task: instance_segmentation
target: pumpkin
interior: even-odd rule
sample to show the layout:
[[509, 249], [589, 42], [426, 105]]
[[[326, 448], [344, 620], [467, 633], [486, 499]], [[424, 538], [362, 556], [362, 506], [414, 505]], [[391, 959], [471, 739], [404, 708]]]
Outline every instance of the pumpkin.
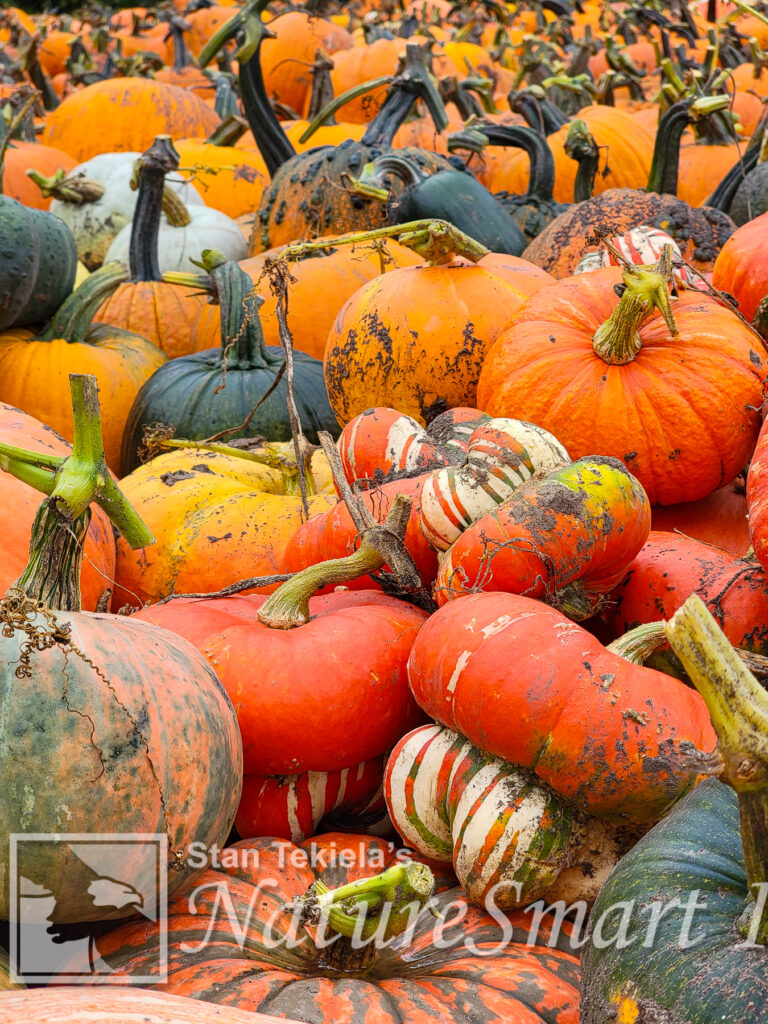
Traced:
[[[576, 620], [590, 617], [608, 592], [620, 581], [628, 564], [641, 548], [650, 529], [650, 510], [647, 497], [636, 479], [617, 460], [595, 457], [569, 464], [511, 490], [511, 497], [466, 526], [441, 560], [434, 592], [439, 605], [478, 590], [507, 591], [547, 600]], [[562, 448], [550, 439], [541, 439], [544, 468], [562, 461]], [[429, 497], [426, 484], [422, 499], [422, 521]], [[451, 534], [441, 539], [445, 543], [451, 540]], [[494, 466], [493, 454], [487, 464]]]
[[[354, 46], [338, 51], [334, 56], [330, 75], [333, 92], [338, 97], [350, 90], [369, 81], [383, 77], [394, 77], [397, 72], [399, 62], [405, 51], [406, 41], [401, 38], [379, 38], [364, 46]], [[336, 111], [341, 120], [353, 123], [368, 124], [378, 112], [386, 98], [387, 86], [383, 85], [347, 102]]]
[[385, 777], [386, 802], [394, 825], [405, 841], [429, 859], [451, 863], [470, 901], [487, 907], [489, 899], [502, 908], [522, 906], [537, 898], [593, 901], [608, 873], [631, 842], [632, 831], [580, 815], [533, 774], [482, 752], [453, 730], [432, 724], [413, 730], [398, 743], [387, 762]]
[[[601, 162], [595, 181], [595, 193], [599, 194], [615, 188], [640, 188], [646, 185], [651, 168], [654, 140], [653, 133], [643, 128], [631, 114], [610, 106], [592, 105], [578, 110], [577, 117], [584, 121], [599, 147]], [[560, 203], [567, 203], [573, 200], [577, 165], [566, 153], [565, 145], [568, 134], [568, 124], [546, 138], [554, 158], [554, 199]], [[510, 153], [488, 183], [492, 192], [507, 191], [513, 195], [526, 192], [529, 176], [529, 162], [524, 153]]]
[[218, 308], [208, 306], [205, 294], [195, 294], [195, 290], [163, 282], [159, 270], [158, 238], [160, 229], [165, 176], [178, 168], [178, 156], [167, 136], [159, 136], [138, 162], [139, 187], [132, 225], [129, 258], [130, 280], [118, 287], [97, 311], [95, 319], [136, 333], [150, 341], [171, 358], [218, 344], [221, 329]]
[[738, 303], [740, 312], [748, 321], [755, 321], [763, 334], [768, 334], [768, 303], [764, 302], [768, 294], [768, 268], [762, 256], [762, 242], [768, 221], [768, 213], [764, 213], [737, 229], [725, 243], [714, 265], [712, 281], [715, 287], [732, 295]]
[[[574, 458], [596, 451], [621, 459], [644, 486], [651, 503], [668, 504], [698, 500], [734, 479], [747, 462], [756, 441], [766, 369], [754, 335], [732, 312], [700, 292], [684, 291], [670, 307], [662, 260], [653, 268], [606, 269], [565, 279], [529, 300], [486, 357], [478, 383], [478, 405], [492, 415], [530, 419], [555, 435]], [[706, 424], [708, 443], [701, 445], [702, 423]], [[614, 287], [624, 285], [623, 295], [617, 303]]]
[[[148, 379], [135, 399], [124, 434], [122, 465], [126, 474], [139, 464], [137, 453], [145, 427], [158, 421], [173, 427], [178, 437], [197, 441], [227, 431], [229, 438], [263, 436], [272, 441], [286, 441], [292, 437], [285, 378], [277, 379], [286, 359], [282, 349], [266, 348], [258, 314], [259, 298], [254, 294], [249, 276], [235, 263], [226, 261], [218, 254], [205, 253], [210, 285], [222, 308], [220, 348], [201, 351], [172, 360]], [[293, 391], [300, 428], [310, 441], [316, 444], [318, 431], [338, 432], [336, 421], [328, 404], [320, 362], [301, 352], [294, 352]], [[265, 398], [251, 416], [251, 411], [260, 399]]]
[[2, 167], [2, 193], [20, 202], [27, 207], [47, 211], [50, 207], [50, 200], [44, 197], [30, 180], [26, 173], [29, 166], [34, 166], [47, 175], [52, 175], [61, 169], [66, 173], [71, 172], [77, 162], [72, 157], [60, 150], [33, 142], [14, 140], [6, 150]]
[[[0, 1019], [7, 1013], [7, 1021], [23, 1018], [44, 1019], [50, 1024], [82, 1024], [83, 1019], [95, 1015], [100, 1024], [126, 1024], [140, 1012], [142, 1024], [277, 1024], [278, 1018], [262, 1014], [258, 1015], [221, 1006], [203, 1005], [186, 997], [167, 994], [160, 991], [150, 992], [133, 987], [110, 985], [106, 989], [50, 985], [39, 988], [0, 995]], [[286, 1018], [280, 1018], [281, 1024], [286, 1024]]]
[[[153, 539], [110, 477], [103, 459], [95, 379], [72, 375], [75, 439], [71, 456], [38, 470], [36, 481], [51, 495], [41, 506], [33, 530], [28, 566], [2, 601], [3, 729], [0, 757], [6, 788], [0, 823], [4, 835], [15, 832], [160, 833], [167, 837], [170, 851], [184, 850], [190, 842], [223, 843], [231, 826], [241, 787], [242, 749], [234, 712], [219, 681], [199, 652], [171, 634], [148, 624], [80, 611], [79, 577], [82, 540], [88, 525], [90, 500], [96, 499], [120, 525], [129, 543], [146, 545]], [[58, 923], [89, 921], [130, 915], [133, 903], [109, 910], [90, 889], [95, 872], [65, 844], [29, 843], [19, 850], [19, 874], [44, 888], [56, 899], [51, 918]], [[128, 852], [119, 866], [122, 879], [141, 892], [147, 869], [140, 856]], [[35, 463], [35, 455], [6, 450], [3, 467], [24, 476]], [[9, 919], [9, 848], [3, 851], [0, 915]], [[167, 871], [168, 892], [177, 892], [194, 876], [187, 864]]]
[[545, 476], [549, 480], [550, 471], [570, 462], [568, 454], [555, 438], [535, 425], [512, 420], [487, 419], [477, 425], [467, 440], [465, 458], [458, 462], [432, 470], [422, 489], [420, 515], [421, 529], [430, 544], [441, 552], [447, 550], [467, 528], [500, 505], [528, 480]]
[[652, 531], [675, 532], [702, 542], [719, 547], [740, 556], [745, 555], [751, 545], [747, 516], [747, 503], [742, 480], [738, 476], [734, 482], [699, 501], [666, 506], [652, 506]]
[[[27, 560], [31, 529], [39, 502], [39, 495], [31, 485], [4, 472], [0, 477], [0, 506], [2, 513], [0, 520], [0, 590], [3, 594], [23, 570]], [[96, 506], [86, 535], [81, 579], [82, 607], [89, 611], [95, 610], [109, 592], [115, 571], [115, 545], [111, 527], [105, 513]], [[0, 442], [57, 456], [68, 455], [71, 446], [51, 428], [12, 406], [0, 402]]]
[[[119, 541], [113, 609], [154, 603], [171, 593], [211, 592], [252, 575], [269, 575], [280, 571], [282, 552], [304, 519], [295, 468], [291, 471], [287, 459], [276, 458], [276, 468], [218, 452], [204, 452], [191, 449], [163, 454], [124, 478], [120, 484], [158, 539], [152, 548], [136, 551]], [[325, 460], [316, 455], [307, 473], [310, 517], [335, 505]]]
[[668, 639], [707, 702], [718, 737], [716, 754], [699, 760], [706, 774], [720, 775], [727, 786], [713, 778], [702, 782], [641, 840], [613, 872], [593, 909], [591, 933], [584, 948], [582, 1022], [600, 1024], [609, 1019], [635, 1021], [646, 1019], [703, 1022], [727, 1020], [733, 1024], [751, 1023], [768, 996], [765, 967], [768, 932], [762, 897], [766, 874], [765, 811], [765, 691], [742, 665], [702, 602], [694, 594], [665, 627]]
[[747, 476], [746, 494], [748, 506], [749, 529], [756, 559], [764, 568], [768, 568], [768, 502], [766, 498], [766, 475], [768, 471], [768, 433], [762, 427]]
[[410, 417], [388, 408], [375, 407], [365, 411], [347, 423], [343, 429], [337, 442], [342, 470], [347, 481], [363, 490], [405, 477], [419, 476], [429, 470], [458, 462], [466, 451], [471, 434], [480, 423], [491, 419], [487, 415], [471, 408], [454, 409], [440, 415], [425, 428]]
[[[343, 885], [400, 864], [394, 845], [368, 836], [349, 836], [330, 833], [296, 846], [285, 841], [266, 838], [237, 843], [218, 869], [212, 869], [202, 877], [195, 899], [198, 914], [190, 917], [188, 899], [175, 901], [169, 908], [169, 934], [184, 931], [184, 941], [194, 952], [184, 952], [176, 941], [170, 944], [171, 963], [165, 991], [256, 1011], [262, 1009], [307, 1020], [362, 1024], [395, 1020], [415, 1024], [426, 1014], [442, 1024], [465, 1024], [468, 1012], [480, 1011], [490, 1018], [558, 1024], [578, 1024], [578, 964], [567, 927], [556, 929], [545, 916], [539, 929], [531, 929], [530, 916], [518, 911], [499, 921], [480, 908], [469, 906], [446, 874], [438, 875], [439, 895], [433, 897], [432, 907], [447, 918], [441, 923], [425, 912], [407, 932], [386, 947], [369, 947], [364, 968], [359, 966], [361, 949], [351, 951], [341, 942], [337, 951], [316, 933], [294, 923], [294, 916], [280, 909], [300, 897], [318, 877], [328, 886]], [[118, 929], [99, 940], [99, 952], [118, 976], [143, 971], [157, 945], [157, 928], [139, 923]], [[226, 884], [239, 922], [249, 913], [251, 924], [247, 951], [238, 946], [232, 922], [216, 921], [216, 941], [224, 956], [213, 961], [204, 941], [213, 908], [213, 893]], [[278, 944], [278, 955], [266, 935], [267, 921]], [[338, 966], [328, 972], [328, 960]]]
[[[77, 243], [78, 257], [89, 270], [94, 270], [104, 262], [110, 244], [119, 231], [132, 221], [137, 200], [137, 192], [130, 187], [135, 161], [142, 155], [137, 152], [102, 153], [72, 168], [67, 176], [61, 179], [34, 174], [33, 179], [46, 194], [52, 196], [50, 209], [70, 227]], [[165, 183], [187, 205], [202, 205], [203, 201], [196, 189], [177, 174], [167, 174]]]
[[321, 49], [330, 55], [338, 51], [342, 51], [352, 46], [352, 37], [343, 29], [325, 18], [315, 17], [303, 11], [289, 11], [269, 20], [269, 29], [275, 38], [266, 38], [262, 46], [262, 65], [267, 95], [275, 97], [282, 103], [301, 114], [311, 86], [311, 69], [317, 49]]
[[[682, 536], [654, 531], [627, 570], [626, 576], [611, 594], [611, 603], [606, 606], [603, 616], [612, 636], [617, 638], [638, 626], [670, 618], [691, 593], [697, 593], [718, 621], [732, 646], [760, 654], [768, 653], [768, 584], [763, 568], [755, 562]], [[678, 675], [682, 673], [679, 665], [666, 651], [652, 656], [651, 662]]]
[[555, 219], [526, 249], [524, 257], [559, 277], [573, 273], [583, 253], [585, 243], [598, 233], [607, 236], [624, 233], [641, 225], [650, 225], [668, 232], [679, 245], [684, 258], [699, 270], [710, 271], [721, 248], [734, 230], [733, 221], [718, 209], [693, 207], [677, 198], [680, 158], [680, 144], [685, 128], [695, 118], [694, 100], [690, 98], [671, 106], [659, 123], [648, 182], [648, 193], [619, 187], [612, 189], [576, 204]]
[[[330, 329], [338, 309], [362, 285], [383, 273], [400, 267], [420, 265], [421, 260], [418, 255], [393, 239], [383, 239], [379, 241], [334, 247], [331, 243], [328, 249], [309, 253], [291, 262], [287, 282], [287, 325], [291, 333], [295, 349], [322, 360]], [[265, 261], [276, 258], [280, 251], [276, 248], [241, 261], [241, 266], [249, 275], [264, 301], [259, 313], [267, 346], [280, 344], [276, 312], [277, 298], [270, 290]]]
[[105, 453], [108, 465], [116, 470], [119, 466], [121, 445], [126, 421], [139, 389], [166, 360], [156, 346], [136, 334], [110, 326], [91, 323], [94, 312], [127, 275], [121, 264], [109, 264], [89, 277], [63, 304], [44, 332], [36, 336], [24, 329], [0, 334], [0, 392], [6, 400], [48, 424], [70, 442], [74, 437], [68, 374], [74, 372], [94, 375], [102, 391], [109, 395], [109, 408], [103, 429]]
[[[260, 154], [244, 150], [228, 144], [218, 144], [215, 134], [206, 140], [192, 138], [175, 141], [174, 145], [179, 155], [182, 174], [197, 183], [204, 195], [206, 205], [232, 218], [236, 218], [252, 211], [267, 183], [266, 167]], [[200, 248], [213, 248], [209, 242]]]
[[77, 254], [75, 241], [69, 228], [57, 217], [49, 212], [30, 209], [13, 199], [0, 195], [0, 249], [3, 253], [3, 263], [0, 272], [0, 330], [42, 322], [52, 315], [71, 291], [74, 283], [77, 265]]
[[[210, 106], [186, 89], [148, 79], [129, 77], [100, 81], [71, 94], [47, 117], [41, 139], [43, 143], [62, 149], [80, 162], [102, 153], [121, 151], [142, 151], [150, 146], [156, 135], [165, 133], [182, 137], [207, 137], [220, 121]], [[86, 124], [95, 126], [91, 132], [85, 130]]]
[[[157, 237], [158, 269], [161, 274], [168, 272], [192, 272], [195, 268], [195, 263], [204, 249], [212, 248], [222, 253], [225, 258], [233, 260], [244, 259], [247, 253], [247, 246], [241, 230], [237, 223], [221, 211], [201, 205], [194, 205], [188, 208], [174, 196], [169, 195], [165, 200], [166, 218], [161, 222]], [[132, 237], [132, 224], [126, 224], [112, 240], [106, 255], [108, 261], [118, 260], [128, 264]]]
[[605, 648], [591, 634], [543, 603], [510, 593], [479, 593], [457, 598], [441, 608], [421, 627], [411, 652], [408, 668], [411, 689], [419, 706], [436, 721], [459, 733], [483, 751], [534, 772], [539, 779], [584, 813], [639, 823], [656, 821], [695, 781], [696, 773], [680, 754], [680, 742], [689, 741], [707, 751], [715, 742], [705, 705], [696, 693], [676, 679], [630, 663]]
[[424, 423], [453, 406], [475, 406], [477, 379], [488, 349], [527, 299], [549, 283], [549, 277], [538, 276], [523, 264], [512, 264], [512, 275], [500, 276], [493, 261], [474, 264], [456, 261], [449, 264], [397, 269], [362, 286], [341, 308], [329, 336], [323, 365], [330, 404], [342, 426], [370, 406], [390, 406]]

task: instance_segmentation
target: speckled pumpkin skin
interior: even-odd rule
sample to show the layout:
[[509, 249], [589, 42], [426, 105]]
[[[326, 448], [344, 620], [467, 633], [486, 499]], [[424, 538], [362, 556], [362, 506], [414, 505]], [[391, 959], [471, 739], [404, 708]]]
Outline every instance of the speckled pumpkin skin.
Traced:
[[[206, 871], [197, 883], [209, 886], [196, 896], [197, 916], [189, 915], [189, 896], [181, 897], [169, 906], [169, 978], [162, 990], [219, 1004], [322, 1024], [457, 1024], [503, 1021], [507, 1024], [578, 1024], [578, 960], [570, 946], [568, 925], [554, 936], [546, 917], [530, 945], [531, 914], [511, 912], [507, 917], [513, 929], [505, 944], [501, 925], [482, 909], [467, 904], [451, 873], [432, 863], [438, 891], [434, 904], [444, 921], [422, 912], [410, 942], [398, 938], [386, 949], [376, 950], [374, 962], [365, 970], [347, 973], [329, 969], [311, 928], [293, 932], [290, 912], [281, 913], [281, 907], [305, 892], [318, 876], [331, 888], [378, 873], [395, 862], [398, 852], [393, 844], [369, 836], [329, 833], [297, 845], [267, 837], [238, 843], [234, 848], [250, 854], [242, 866]], [[147, 972], [156, 958], [157, 928], [149, 922], [123, 925], [99, 940], [99, 952], [119, 976]], [[232, 920], [218, 912], [212, 947], [203, 943], [216, 899], [216, 886], [227, 884], [238, 922], [249, 921], [244, 946], [238, 946]], [[303, 941], [294, 949], [284, 941], [290, 932]], [[200, 949], [196, 952], [184, 952], [181, 944]]]
[[559, 278], [573, 274], [591, 238], [599, 231], [605, 235], [621, 234], [643, 224], [649, 224], [664, 230], [673, 237], [680, 247], [684, 258], [699, 270], [711, 271], [720, 250], [735, 229], [735, 225], [725, 213], [706, 207], [695, 209], [675, 197], [625, 188], [616, 188], [573, 206], [554, 220], [525, 250], [523, 257]]
[[[3, 727], [0, 737], [0, 773], [5, 782], [0, 812], [0, 834], [15, 832], [160, 833], [169, 836], [170, 851], [185, 850], [190, 842], [224, 843], [235, 816], [242, 783], [242, 747], [234, 711], [221, 684], [204, 658], [188, 643], [154, 625], [100, 614], [55, 612], [56, 624], [71, 627], [69, 649], [56, 645], [30, 654], [28, 678], [16, 675], [27, 634], [17, 631], [0, 639], [0, 705]], [[129, 916], [132, 905], [117, 911], [95, 903], [87, 891], [95, 873], [64, 844], [53, 848], [41, 843], [34, 855], [23, 859], [24, 875], [57, 896], [52, 920], [70, 922]], [[4, 844], [0, 858], [0, 917], [8, 919], [9, 845]], [[190, 883], [190, 870], [168, 871], [169, 894]], [[39, 613], [32, 624], [42, 629], [47, 623]]]
[[[262, 196], [249, 245], [249, 256], [300, 239], [311, 239], [319, 236], [366, 230], [385, 226], [389, 221], [386, 203], [362, 200], [344, 188], [344, 174], [359, 178], [365, 164], [388, 151], [388, 147], [366, 145], [361, 141], [347, 140], [334, 147], [322, 147], [298, 154], [281, 166]], [[406, 156], [429, 174], [442, 169], [453, 169], [453, 165], [443, 156], [424, 150], [406, 148], [398, 151], [398, 155]], [[382, 182], [397, 195], [403, 187], [396, 177], [386, 175]]]

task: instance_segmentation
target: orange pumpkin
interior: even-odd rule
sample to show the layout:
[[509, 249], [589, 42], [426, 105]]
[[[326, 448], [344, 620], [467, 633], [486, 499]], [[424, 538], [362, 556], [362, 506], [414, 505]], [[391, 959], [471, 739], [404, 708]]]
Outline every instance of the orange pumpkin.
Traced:
[[146, 150], [157, 134], [169, 134], [178, 137], [206, 137], [217, 127], [219, 118], [210, 106], [198, 97], [184, 89], [152, 80], [130, 77], [105, 80], [86, 87], [68, 96], [46, 119], [41, 141], [50, 146], [61, 148], [80, 163], [97, 154], [106, 152]]
[[249, 151], [229, 145], [220, 145], [210, 139], [205, 140], [190, 138], [173, 142], [179, 155], [181, 173], [195, 184], [202, 196], [206, 205], [221, 211], [234, 219], [250, 212], [258, 205], [263, 190], [268, 183], [268, 173], [263, 159], [258, 151]]
[[44, 197], [39, 189], [26, 174], [27, 169], [33, 168], [46, 177], [51, 177], [60, 169], [68, 173], [77, 165], [77, 161], [64, 151], [36, 143], [14, 140], [6, 151], [2, 179], [2, 193], [17, 200], [26, 206], [36, 209], [46, 210], [50, 207], [51, 197]]
[[[530, 300], [488, 354], [478, 384], [478, 406], [493, 415], [529, 420], [553, 433], [575, 459], [596, 452], [621, 459], [643, 484], [652, 503], [667, 504], [701, 499], [735, 478], [750, 457], [759, 429], [766, 365], [754, 335], [732, 312], [698, 291], [682, 291], [670, 313], [665, 279], [651, 267], [622, 272], [616, 267], [564, 279]], [[624, 294], [618, 305], [614, 288], [624, 284]], [[665, 315], [654, 312], [656, 302]]]
[[423, 423], [452, 407], [475, 405], [478, 374], [489, 348], [527, 298], [546, 286], [551, 279], [520, 259], [495, 255], [473, 265], [456, 259], [452, 264], [402, 268], [376, 278], [359, 289], [340, 310], [330, 334], [324, 360], [326, 384], [332, 409], [341, 425], [371, 406], [393, 407]]
[[[295, 348], [319, 359], [323, 358], [329, 332], [339, 308], [362, 285], [386, 271], [421, 264], [420, 258], [409, 249], [392, 240], [384, 240], [380, 245], [368, 243], [332, 248], [323, 253], [310, 253], [306, 258], [291, 263], [289, 268], [287, 321]], [[276, 310], [277, 300], [270, 288], [268, 277], [263, 276], [266, 260], [274, 257], [282, 250], [273, 249], [242, 261], [240, 265], [251, 276], [257, 291], [265, 300], [259, 311], [266, 345], [280, 345]]]
[[[40, 503], [40, 494], [28, 484], [7, 473], [0, 473], [0, 592], [4, 592], [19, 577], [27, 562], [32, 525]], [[82, 608], [88, 611], [95, 610], [105, 592], [111, 587], [115, 569], [115, 545], [113, 532], [106, 514], [95, 506], [85, 541], [81, 577]], [[10, 405], [0, 402], [0, 442], [13, 446], [54, 455], [67, 455], [71, 450], [70, 445], [49, 426]]]

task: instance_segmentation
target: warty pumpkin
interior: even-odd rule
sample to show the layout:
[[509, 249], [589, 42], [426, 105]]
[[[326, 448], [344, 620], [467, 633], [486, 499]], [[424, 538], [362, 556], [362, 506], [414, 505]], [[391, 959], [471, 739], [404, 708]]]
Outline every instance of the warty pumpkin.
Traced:
[[340, 310], [329, 336], [323, 365], [330, 403], [342, 426], [370, 406], [390, 406], [424, 423], [452, 407], [475, 405], [477, 381], [484, 358], [495, 340], [529, 297], [550, 283], [550, 277], [538, 274], [512, 257], [496, 259], [509, 263], [510, 272], [499, 274], [494, 260], [485, 257], [473, 265], [459, 259], [449, 264], [397, 269], [379, 277], [359, 289]]
[[121, 444], [126, 421], [139, 389], [166, 360], [155, 345], [134, 333], [103, 324], [93, 324], [92, 318], [105, 299], [128, 275], [120, 263], [111, 263], [88, 277], [63, 304], [46, 329], [40, 335], [21, 329], [0, 334], [0, 392], [4, 399], [43, 421], [70, 441], [74, 438], [68, 375], [73, 372], [94, 375], [103, 393], [109, 394], [108, 412], [103, 428], [105, 454], [109, 467], [119, 469]]
[[[236, 844], [218, 869], [208, 870], [199, 883], [191, 916], [188, 897], [173, 902], [169, 909], [169, 934], [181, 935], [194, 952], [186, 952], [172, 940], [169, 979], [163, 990], [243, 1009], [262, 1010], [325, 1024], [417, 1024], [426, 1016], [439, 1024], [465, 1024], [478, 1013], [515, 1024], [578, 1024], [578, 961], [572, 950], [569, 926], [557, 930], [546, 916], [538, 929], [531, 929], [530, 916], [518, 911], [499, 921], [482, 909], [468, 905], [448, 872], [438, 872], [431, 907], [446, 918], [441, 923], [425, 911], [399, 939], [384, 931], [394, 942], [350, 950], [338, 933], [351, 934], [358, 915], [353, 904], [344, 915], [336, 914], [331, 935], [297, 924], [289, 908], [320, 878], [324, 888], [358, 882], [357, 892], [371, 904], [367, 919], [372, 927], [379, 918], [382, 897], [372, 895], [390, 876], [402, 889], [401, 903], [416, 898], [409, 881], [419, 861], [408, 868], [393, 844], [368, 836], [327, 834], [297, 845], [265, 837]], [[145, 970], [157, 947], [157, 929], [147, 924], [126, 925], [99, 940], [99, 952], [119, 976]], [[236, 938], [235, 922], [212, 917], [218, 892], [227, 885], [239, 923], [249, 915], [245, 950]], [[213, 960], [205, 935], [214, 926], [217, 948], [225, 957]], [[394, 902], [390, 919], [399, 921], [398, 902]], [[415, 908], [428, 899], [429, 881]], [[392, 887], [384, 898], [393, 901]], [[370, 875], [384, 867], [383, 876]]]
[[[98, 501], [131, 545], [150, 545], [152, 536], [114, 483], [104, 460], [95, 379], [72, 375], [75, 438], [71, 455], [63, 460], [15, 450], [4, 451], [3, 467], [48, 493], [34, 522], [28, 565], [3, 599], [2, 664], [2, 736], [0, 762], [6, 787], [0, 815], [3, 835], [15, 832], [160, 833], [168, 837], [168, 892], [178, 892], [194, 875], [189, 864], [173, 871], [174, 853], [194, 841], [223, 843], [230, 829], [241, 787], [242, 747], [232, 706], [213, 671], [196, 650], [173, 635], [148, 624], [80, 611], [79, 574], [91, 500]], [[52, 893], [57, 902], [50, 916], [58, 924], [130, 915], [133, 903], [109, 910], [92, 895], [93, 870], [64, 844], [36, 844], [20, 851], [19, 873]], [[140, 892], [146, 865], [128, 853], [120, 865], [122, 878]], [[9, 919], [10, 847], [3, 850], [0, 914]]]
[[[478, 382], [478, 405], [492, 415], [528, 419], [553, 433], [574, 458], [597, 451], [621, 459], [643, 485], [652, 503], [669, 504], [700, 499], [734, 479], [748, 461], [757, 438], [766, 367], [757, 337], [730, 311], [705, 294], [685, 290], [671, 306], [663, 260], [653, 268], [603, 269], [565, 279], [529, 300], [486, 357]], [[702, 424], [709, 439], [704, 445], [701, 439]], [[615, 287], [624, 289], [618, 302]]]

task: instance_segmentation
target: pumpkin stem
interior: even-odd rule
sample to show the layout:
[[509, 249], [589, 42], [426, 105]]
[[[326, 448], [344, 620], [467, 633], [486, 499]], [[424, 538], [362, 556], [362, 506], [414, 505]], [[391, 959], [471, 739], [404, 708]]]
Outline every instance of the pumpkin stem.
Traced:
[[297, 243], [281, 250], [277, 258], [289, 261], [299, 260], [312, 251], [320, 251], [346, 244], [354, 244], [384, 238], [396, 238], [399, 243], [412, 249], [427, 262], [434, 264], [444, 264], [450, 262], [454, 255], [461, 256], [473, 262], [477, 262], [490, 252], [484, 246], [447, 222], [439, 219], [425, 219], [359, 232], [355, 232], [322, 240]]
[[165, 174], [178, 168], [179, 156], [174, 148], [169, 135], [158, 135], [152, 145], [137, 161], [138, 183], [138, 195], [131, 232], [129, 255], [130, 274], [132, 282], [161, 280], [158, 259], [158, 236], [163, 206]]
[[445, 107], [427, 65], [428, 47], [407, 43], [403, 68], [392, 82], [392, 87], [383, 105], [368, 126], [361, 140], [364, 146], [389, 148], [397, 131], [405, 119], [417, 98], [421, 99], [427, 108], [438, 132], [444, 131], [449, 122]]
[[635, 665], [643, 665], [648, 658], [662, 645], [666, 643], [665, 621], [658, 621], [639, 625], [607, 645], [606, 649]]
[[331, 939], [331, 957], [340, 968], [348, 971], [370, 963], [369, 951], [374, 952], [377, 945], [385, 943], [402, 934], [413, 924], [432, 898], [435, 887], [434, 875], [427, 865], [413, 861], [394, 864], [378, 875], [354, 881], [331, 890], [318, 878], [303, 895], [285, 908], [300, 909], [302, 923], [326, 923], [334, 933], [349, 942]]
[[[741, 834], [748, 885], [754, 897], [760, 895], [760, 885], [768, 882], [768, 720], [768, 694], [743, 664], [700, 597], [693, 593], [667, 623], [666, 637], [707, 705], [718, 740], [717, 751], [720, 761], [720, 778], [737, 792], [740, 810]], [[768, 945], [768, 916], [764, 913], [757, 929], [757, 942]]]
[[187, 208], [182, 199], [173, 190], [164, 185], [162, 197], [162, 211], [165, 215], [170, 226], [177, 228], [185, 227], [189, 225], [191, 221], [191, 217]]
[[114, 261], [103, 266], [85, 279], [79, 287], [67, 298], [51, 320], [48, 327], [35, 339], [41, 341], [52, 341], [56, 339], [63, 339], [70, 343], [82, 343], [92, 323], [93, 317], [109, 296], [128, 276], [128, 271], [122, 263]]
[[260, 51], [263, 40], [271, 35], [261, 19], [261, 14], [269, 0], [252, 0], [243, 7], [211, 37], [199, 55], [199, 67], [204, 68], [228, 41], [242, 34], [245, 39], [235, 55], [239, 63], [239, 82], [244, 111], [257, 145], [272, 178], [280, 167], [295, 155], [294, 148], [284, 131], [271, 106], [264, 82], [260, 62]]
[[666, 245], [657, 264], [653, 266], [638, 266], [626, 267], [623, 272], [624, 293], [612, 315], [597, 329], [593, 338], [593, 350], [608, 365], [623, 365], [632, 361], [638, 354], [642, 346], [638, 330], [657, 308], [664, 319], [670, 334], [674, 337], [679, 333], [673, 316], [669, 293], [669, 284], [672, 272], [672, 246]]
[[309, 124], [300, 137], [299, 142], [304, 145], [319, 128], [327, 124], [334, 123], [336, 112], [347, 103], [384, 85], [390, 85], [393, 81], [392, 76], [382, 76], [375, 79], [360, 83], [352, 87], [337, 97], [332, 96], [318, 112], [314, 114]]
[[38, 510], [30, 543], [30, 556], [26, 568], [10, 590], [21, 591], [33, 600], [42, 601], [48, 608], [75, 611], [80, 609], [80, 571], [83, 541], [90, 518], [89, 506], [93, 501], [101, 506], [132, 548], [144, 547], [154, 543], [154, 538], [120, 490], [110, 474], [104, 456], [96, 378], [87, 375], [71, 374], [70, 379], [73, 411], [74, 437], [71, 455], [59, 458], [20, 451], [0, 444], [0, 466], [9, 473], [31, 484], [48, 495]]
[[[404, 547], [404, 538], [410, 515], [412, 498], [397, 494], [384, 523], [372, 522], [362, 534], [359, 550], [343, 558], [331, 560], [307, 568], [296, 574], [267, 599], [258, 612], [259, 621], [271, 628], [288, 629], [302, 625], [309, 620], [309, 600], [322, 587], [343, 584], [389, 565], [398, 578], [411, 579], [414, 568]], [[421, 587], [421, 582], [416, 571], [416, 580], [412, 581], [414, 588]]]
[[25, 174], [40, 188], [43, 197], [52, 197], [64, 202], [80, 205], [97, 201], [102, 198], [105, 190], [100, 183], [86, 178], [83, 174], [78, 174], [68, 177], [62, 169], [58, 170], [52, 177], [46, 177], [33, 169], [28, 169]]
[[579, 203], [591, 198], [594, 190], [594, 185], [599, 167], [599, 148], [585, 121], [581, 119], [575, 119], [570, 125], [564, 146], [565, 153], [569, 158], [578, 162], [578, 167], [574, 183], [574, 203]]
[[[480, 121], [473, 124], [470, 130], [474, 136], [475, 132], [485, 139], [485, 145], [522, 148], [528, 156], [530, 165], [528, 189], [521, 199], [526, 202], [535, 201], [546, 203], [552, 202], [555, 179], [555, 162], [550, 146], [543, 134], [530, 127], [495, 124], [491, 122]], [[452, 133], [448, 140], [448, 148], [450, 152], [464, 147], [465, 132]], [[467, 141], [472, 144], [471, 136]]]
[[229, 147], [234, 146], [239, 139], [245, 134], [249, 127], [247, 121], [236, 114], [229, 114], [205, 140], [206, 144], [214, 145], [222, 147]]
[[686, 127], [700, 117], [708, 116], [727, 107], [731, 99], [727, 94], [722, 96], [693, 98], [688, 97], [674, 104], [668, 109], [659, 122], [647, 189], [651, 192], [676, 195], [678, 184], [680, 145], [683, 133]]

